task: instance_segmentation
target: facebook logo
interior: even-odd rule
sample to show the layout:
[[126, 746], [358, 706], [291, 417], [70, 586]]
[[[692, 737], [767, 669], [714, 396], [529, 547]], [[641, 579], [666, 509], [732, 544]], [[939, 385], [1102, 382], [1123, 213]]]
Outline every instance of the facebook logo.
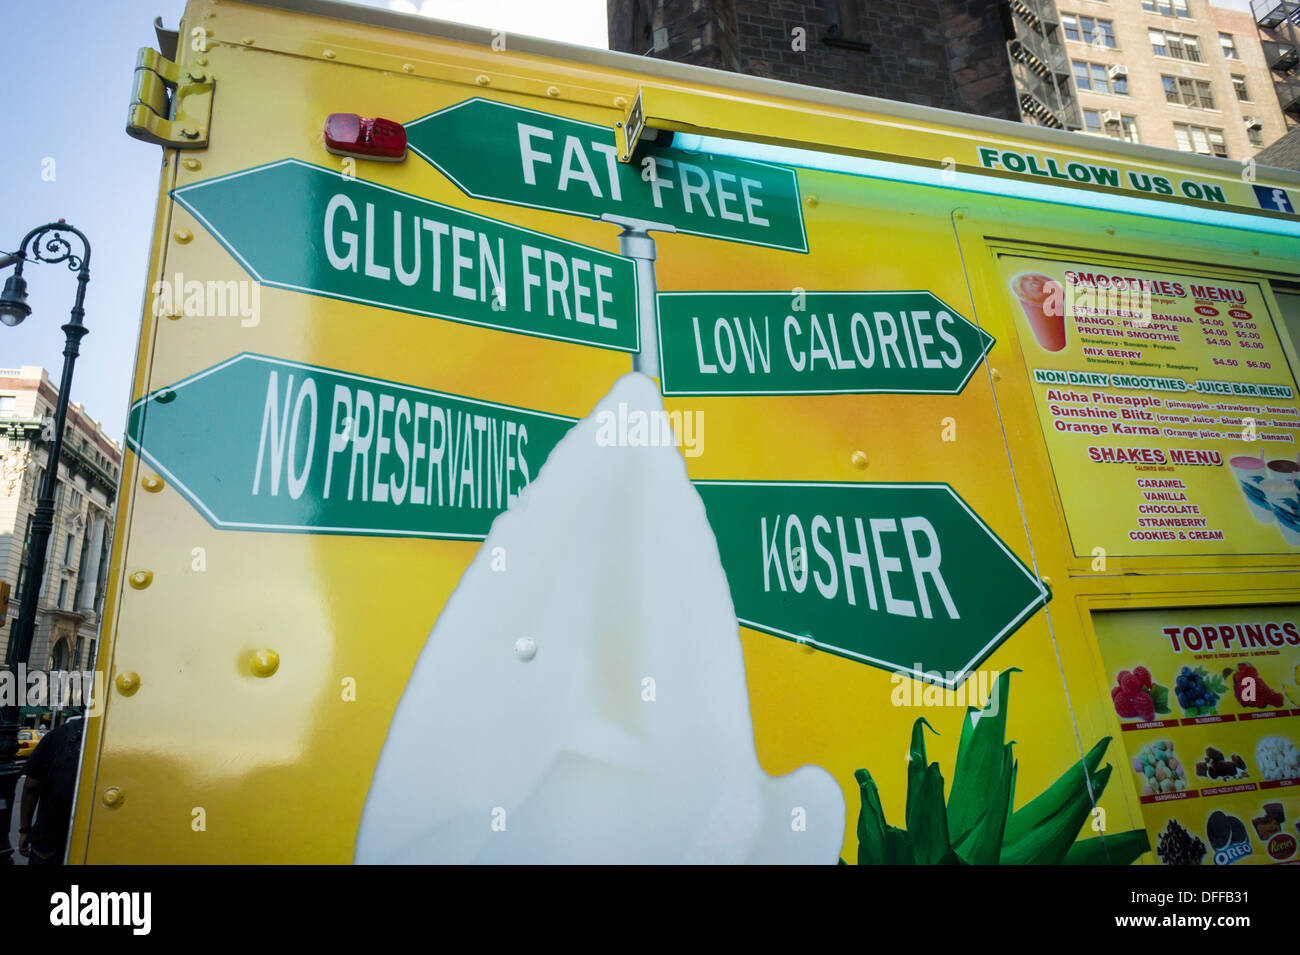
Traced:
[[1288, 194], [1284, 189], [1254, 184], [1253, 187], [1259, 203], [1263, 209], [1291, 214], [1295, 214], [1295, 210]]

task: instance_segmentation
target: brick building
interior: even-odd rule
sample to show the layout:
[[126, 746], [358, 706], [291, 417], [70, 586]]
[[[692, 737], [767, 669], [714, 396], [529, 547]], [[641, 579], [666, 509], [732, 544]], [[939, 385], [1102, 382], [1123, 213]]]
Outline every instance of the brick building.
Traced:
[[1078, 127], [1078, 115], [1053, 0], [870, 0], [607, 0], [610, 49], [765, 77], [983, 115], [1066, 128]]
[[[93, 661], [107, 572], [115, 500], [122, 456], [120, 445], [109, 439], [78, 403], [69, 406], [52, 529], [29, 666], [46, 670], [87, 669]], [[0, 631], [0, 654], [5, 652], [16, 627], [23, 584], [29, 570], [27, 547], [41, 479], [46, 466], [58, 391], [42, 367], [26, 366], [20, 369], [0, 369], [0, 579], [11, 585], [8, 619]]]
[[1109, 136], [1152, 145], [1244, 160], [1283, 135], [1287, 126], [1272, 90], [1273, 80], [1251, 13], [1215, 6], [1207, 0], [862, 0], [608, 0], [610, 48], [823, 87]]
[[1059, 8], [1086, 131], [1162, 147], [1244, 160], [1286, 133], [1286, 125], [1272, 90], [1272, 81], [1251, 15], [1199, 0], [1060, 0]]

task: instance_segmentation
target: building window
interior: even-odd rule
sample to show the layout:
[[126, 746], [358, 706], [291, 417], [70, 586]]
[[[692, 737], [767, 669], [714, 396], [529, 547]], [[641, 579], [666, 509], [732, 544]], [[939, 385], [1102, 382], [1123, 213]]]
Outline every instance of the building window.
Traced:
[[1113, 21], [1099, 19], [1071, 14], [1062, 14], [1061, 21], [1067, 39], [1102, 47], [1117, 48]]
[[67, 534], [66, 537], [63, 562], [65, 566], [70, 566], [72, 562], [72, 557], [75, 544], [75, 534]]
[[66, 609], [65, 604], [68, 587], [68, 580], [65, 578], [60, 580], [58, 592], [57, 603], [58, 609]]
[[1194, 36], [1166, 31], [1149, 30], [1149, 37], [1155, 54], [1159, 56], [1167, 56], [1193, 62], [1203, 62], [1198, 39]]
[[1252, 101], [1248, 90], [1245, 77], [1241, 76], [1233, 76], [1232, 79], [1233, 88], [1239, 101], [1248, 102]]
[[1178, 149], [1186, 151], [1226, 158], [1228, 154], [1222, 130], [1175, 123], [1174, 128]]
[[1122, 115], [1119, 122], [1109, 121], [1104, 123], [1104, 134], [1111, 138], [1136, 143], [1140, 142], [1137, 126], [1136, 118], [1129, 115]]
[[0, 395], [0, 415], [12, 415], [15, 413], [16, 401], [16, 396], [10, 395]]
[[1099, 111], [1086, 109], [1083, 111], [1084, 123], [1086, 131], [1093, 134], [1099, 134], [1102, 130], [1102, 125]]
[[1078, 89], [1101, 93], [1113, 93], [1117, 95], [1128, 95], [1127, 76], [1122, 74], [1111, 76], [1110, 67], [1102, 64], [1079, 61], [1071, 61]]
[[1221, 47], [1225, 58], [1236, 60], [1240, 59], [1233, 36], [1229, 34], [1220, 33], [1219, 36]]
[[1161, 76], [1167, 102], [1194, 108], [1207, 109], [1216, 109], [1211, 86], [1207, 81], [1183, 77]]
[[1251, 126], [1247, 129], [1249, 141], [1252, 145], [1259, 146], [1264, 145], [1262, 130], [1257, 126]]
[[1142, 0], [1142, 8], [1148, 12], [1171, 17], [1190, 18], [1187, 0]]

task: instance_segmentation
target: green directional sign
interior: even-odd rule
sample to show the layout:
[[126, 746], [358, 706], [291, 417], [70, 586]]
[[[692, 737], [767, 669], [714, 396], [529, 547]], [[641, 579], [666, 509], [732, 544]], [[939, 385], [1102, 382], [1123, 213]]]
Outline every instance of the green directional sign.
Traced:
[[409, 148], [435, 166], [471, 197], [595, 218], [611, 214], [668, 224], [683, 233], [800, 252], [808, 252], [797, 180], [793, 169], [759, 162], [690, 152], [643, 141], [632, 163], [619, 163], [613, 129], [475, 97], [407, 124]]
[[572, 419], [259, 355], [242, 354], [142, 398], [132, 406], [127, 425], [127, 443], [218, 529], [474, 539], [484, 539], [495, 516], [510, 506], [537, 475], [553, 447], [574, 423]]
[[902, 672], [955, 688], [1050, 597], [1047, 589], [947, 484], [880, 484], [696, 481], [718, 543], [739, 621], [743, 625], [891, 671]]
[[285, 160], [175, 189], [174, 199], [193, 214], [260, 283], [276, 287], [514, 332], [626, 351], [639, 351], [638, 299], [634, 264], [626, 258], [473, 214], [295, 160]]
[[657, 304], [663, 391], [665, 395], [773, 395], [885, 393], [904, 394], [959, 394], [995, 340], [928, 291], [841, 292], [659, 292]]

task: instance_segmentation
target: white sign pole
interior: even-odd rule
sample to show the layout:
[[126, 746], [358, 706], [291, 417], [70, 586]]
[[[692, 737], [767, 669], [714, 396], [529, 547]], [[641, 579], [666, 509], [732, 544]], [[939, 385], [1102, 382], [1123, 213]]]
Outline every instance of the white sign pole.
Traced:
[[670, 233], [676, 232], [675, 226], [646, 220], [608, 214], [601, 215], [601, 221], [621, 226], [623, 230], [619, 235], [620, 254], [634, 261], [636, 267], [640, 318], [640, 350], [633, 358], [633, 369], [657, 380], [661, 376], [658, 336], [656, 299], [657, 285], [655, 266], [657, 255], [655, 239], [650, 235], [651, 231]]

